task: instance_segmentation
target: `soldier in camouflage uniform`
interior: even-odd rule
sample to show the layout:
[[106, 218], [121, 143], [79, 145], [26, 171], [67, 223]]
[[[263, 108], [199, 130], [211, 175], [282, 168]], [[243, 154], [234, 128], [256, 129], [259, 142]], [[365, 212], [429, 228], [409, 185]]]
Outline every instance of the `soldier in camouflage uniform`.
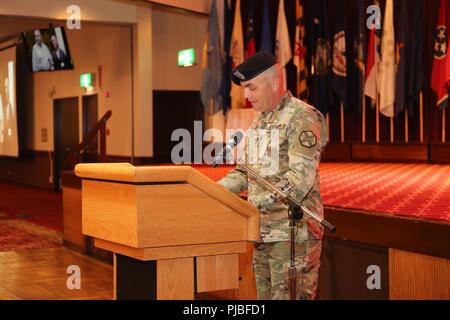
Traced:
[[[310, 210], [323, 218], [323, 206], [320, 194], [319, 164], [321, 152], [326, 144], [326, 128], [324, 116], [313, 107], [292, 96], [290, 92], [284, 91], [281, 86], [281, 69], [274, 56], [264, 53], [258, 53], [233, 70], [233, 83], [244, 86], [246, 98], [252, 103], [252, 107], [261, 113], [254, 121], [249, 131], [263, 130], [269, 138], [262, 139], [258, 133], [255, 143], [250, 143], [247, 137], [245, 152], [247, 165], [269, 181], [294, 197]], [[260, 240], [256, 245], [253, 260], [253, 268], [255, 272], [258, 299], [289, 299], [290, 233], [288, 207], [268, 190], [249, 177], [243, 168], [238, 166], [219, 182], [233, 193], [239, 193], [248, 189], [248, 200], [260, 210]], [[297, 223], [296, 244], [296, 259], [297, 278], [296, 299], [314, 299], [317, 290], [323, 232], [323, 228], [314, 220], [306, 215]], [[273, 130], [277, 130], [279, 152], [268, 150]], [[266, 150], [256, 163], [248, 163], [251, 156], [261, 150]]]

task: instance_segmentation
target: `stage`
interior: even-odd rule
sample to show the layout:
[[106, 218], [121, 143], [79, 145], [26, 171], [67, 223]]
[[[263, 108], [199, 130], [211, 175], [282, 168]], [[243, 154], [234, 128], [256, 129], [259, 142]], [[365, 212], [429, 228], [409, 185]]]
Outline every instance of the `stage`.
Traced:
[[[450, 166], [430, 164], [368, 163], [325, 163], [320, 164], [321, 192], [325, 206], [325, 218], [338, 228], [335, 234], [326, 232], [323, 244], [322, 263], [320, 274], [319, 299], [450, 299], [450, 198]], [[255, 299], [253, 278], [251, 271], [251, 252], [240, 257], [240, 289], [236, 292], [219, 293], [208, 298]], [[64, 205], [69, 208], [79, 208], [80, 212], [72, 213], [81, 218], [81, 186], [75, 177], [63, 176], [63, 193], [70, 195], [70, 202]], [[214, 167], [203, 165], [193, 165], [193, 167], [213, 180], [218, 181], [231, 170], [233, 166]], [[379, 272], [379, 287], [370, 289], [368, 283], [374, 266]], [[72, 241], [65, 236], [65, 244]]]
[[[324, 163], [320, 164], [321, 192], [325, 208], [325, 218], [337, 227], [336, 234], [326, 232], [323, 246], [318, 299], [450, 299], [450, 165], [385, 163]], [[204, 166], [195, 166], [195, 168], [216, 181], [228, 173], [233, 167], [224, 167], [216, 169]], [[374, 265], [380, 271], [379, 288], [369, 289], [367, 283]]]
[[[450, 223], [450, 165], [424, 164], [374, 163], [322, 163], [320, 167], [321, 193], [325, 206], [329, 208], [340, 208], [360, 210], [372, 213], [391, 215]], [[215, 181], [219, 180], [234, 168], [230, 166], [215, 168], [194, 165], [195, 168]]]

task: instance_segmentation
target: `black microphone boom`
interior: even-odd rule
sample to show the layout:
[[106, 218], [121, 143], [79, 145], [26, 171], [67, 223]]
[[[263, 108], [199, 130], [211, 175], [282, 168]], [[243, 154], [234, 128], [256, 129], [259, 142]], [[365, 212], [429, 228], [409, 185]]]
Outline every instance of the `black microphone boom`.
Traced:
[[240, 143], [243, 137], [243, 133], [241, 131], [237, 131], [237, 132], [233, 134], [224, 147], [220, 153], [216, 156], [212, 165], [214, 167], [218, 166], [218, 165], [223, 163], [224, 158], [224, 156], [226, 160], [230, 154], [233, 148]]

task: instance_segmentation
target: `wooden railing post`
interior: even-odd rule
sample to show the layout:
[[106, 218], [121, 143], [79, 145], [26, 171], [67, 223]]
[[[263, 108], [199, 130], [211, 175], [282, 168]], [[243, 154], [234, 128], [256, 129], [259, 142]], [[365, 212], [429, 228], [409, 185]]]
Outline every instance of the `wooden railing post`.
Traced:
[[100, 131], [100, 162], [106, 162], [106, 122], [107, 121], [103, 122]]
[[77, 163], [77, 159], [81, 152], [85, 150], [90, 142], [97, 137], [98, 132], [100, 132], [100, 162], [106, 162], [106, 123], [112, 115], [111, 109], [105, 113], [105, 114], [97, 123], [94, 127], [83, 140], [74, 152], [68, 157], [64, 163], [63, 168], [70, 164], [70, 167], [72, 170]]

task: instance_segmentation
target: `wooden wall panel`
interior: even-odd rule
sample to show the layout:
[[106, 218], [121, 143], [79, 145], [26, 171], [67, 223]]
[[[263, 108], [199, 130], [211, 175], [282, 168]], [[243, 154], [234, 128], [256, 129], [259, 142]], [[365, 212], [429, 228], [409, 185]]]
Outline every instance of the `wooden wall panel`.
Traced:
[[428, 299], [450, 299], [450, 260], [431, 256], [393, 249], [389, 249], [389, 267], [390, 299], [417, 299], [421, 300]]
[[[430, 162], [443, 163], [450, 163], [450, 143], [442, 144], [444, 143], [432, 143], [434, 144], [430, 144]], [[450, 128], [450, 121], [448, 125]]]
[[64, 242], [68, 242], [76, 246], [79, 251], [86, 254], [86, 236], [83, 235], [81, 231], [82, 229], [82, 219], [81, 215], [82, 211], [81, 206], [81, 190], [67, 187], [63, 187], [63, 236]]
[[381, 144], [352, 144], [352, 161], [384, 161], [407, 162], [426, 162], [428, 159], [428, 144], [390, 144], [385, 143]]

